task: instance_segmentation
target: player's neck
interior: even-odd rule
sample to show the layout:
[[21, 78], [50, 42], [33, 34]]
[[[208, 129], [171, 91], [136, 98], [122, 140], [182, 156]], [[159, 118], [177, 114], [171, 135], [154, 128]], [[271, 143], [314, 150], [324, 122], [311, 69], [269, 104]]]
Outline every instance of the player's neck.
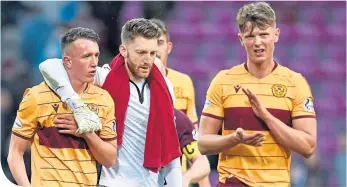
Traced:
[[71, 85], [74, 91], [78, 94], [79, 94], [83, 93], [86, 89], [88, 85], [88, 83], [82, 82], [78, 80], [73, 78], [69, 75], [69, 80], [70, 78]]
[[264, 63], [257, 63], [251, 62], [249, 59], [247, 62], [247, 69], [250, 74], [259, 79], [263, 78], [268, 75], [273, 71], [275, 64], [275, 63], [272, 58], [271, 60], [263, 62]]

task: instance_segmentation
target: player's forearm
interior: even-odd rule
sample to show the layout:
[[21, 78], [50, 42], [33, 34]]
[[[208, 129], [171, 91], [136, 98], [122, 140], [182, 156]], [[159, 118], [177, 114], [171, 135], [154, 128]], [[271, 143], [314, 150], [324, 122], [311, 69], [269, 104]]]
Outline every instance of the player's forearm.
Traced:
[[31, 186], [28, 178], [27, 175], [23, 158], [23, 155], [21, 155], [18, 153], [12, 153], [10, 152], [7, 159], [9, 167], [14, 178], [17, 184], [20, 186], [28, 187]]
[[115, 164], [116, 160], [117, 148], [112, 145], [111, 143], [105, 142], [98, 137], [95, 133], [85, 133], [83, 136], [83, 137], [87, 143], [90, 149], [92, 154], [99, 163], [104, 166], [108, 168], [113, 166]]
[[206, 155], [214, 154], [218, 154], [237, 145], [239, 143], [236, 138], [236, 133], [232, 133], [232, 134], [225, 135], [223, 136], [219, 135], [207, 134], [200, 136], [198, 142], [198, 146], [201, 153], [201, 154]]
[[210, 167], [209, 162], [206, 156], [202, 155], [196, 155], [197, 159], [195, 160], [191, 166], [188, 171], [187, 171], [183, 174], [183, 178], [184, 180], [188, 179], [190, 184], [195, 183], [197, 183], [210, 174]]
[[67, 98], [71, 98], [74, 95], [76, 95], [70, 83], [70, 81], [65, 68], [61, 59], [49, 59], [45, 61], [40, 63], [39, 68], [45, 81], [50, 88], [57, 94], [61, 97], [62, 101], [64, 101], [65, 102]]
[[300, 154], [306, 158], [310, 157], [313, 153], [315, 149], [316, 139], [317, 138], [305, 132], [294, 129], [288, 126], [278, 119], [272, 115], [271, 114], [264, 118], [264, 122], [266, 123], [269, 128], [272, 135], [277, 142], [278, 143], [290, 149], [291, 150]]

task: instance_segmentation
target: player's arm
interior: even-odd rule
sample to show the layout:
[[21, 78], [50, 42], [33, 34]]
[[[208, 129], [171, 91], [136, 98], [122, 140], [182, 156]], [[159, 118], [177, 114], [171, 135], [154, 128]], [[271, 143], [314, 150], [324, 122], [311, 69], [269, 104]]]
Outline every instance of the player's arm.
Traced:
[[[52, 90], [61, 97], [62, 101], [64, 102], [68, 99], [80, 99], [78, 95], [73, 89], [63, 63], [61, 59], [55, 59], [57, 58], [53, 59], [48, 59], [43, 62], [40, 63], [39, 68], [45, 81]], [[94, 85], [101, 87], [103, 84], [110, 70], [110, 68], [108, 64], [106, 64], [102, 67], [97, 67], [96, 70], [96, 74], [94, 78]]]
[[19, 186], [29, 187], [30, 185], [29, 179], [28, 179], [25, 166], [23, 157], [24, 153], [28, 147], [30, 142], [30, 141], [17, 136], [12, 134], [11, 137], [9, 149], [9, 153], [7, 159], [10, 170], [15, 180]]
[[[39, 64], [39, 68], [43, 76], [46, 83], [56, 94], [60, 96], [62, 101], [67, 104], [74, 114], [77, 122], [79, 125], [79, 133], [92, 132], [100, 129], [101, 125], [99, 120], [97, 116], [86, 107], [84, 103], [79, 96], [73, 89], [62, 61], [61, 59], [49, 59]], [[110, 69], [108, 65], [107, 65], [102, 68], [97, 67], [96, 74], [94, 80], [94, 84], [99, 85], [103, 84]]]
[[270, 114], [264, 118], [264, 122], [266, 123], [275, 139], [278, 143], [290, 149], [291, 150], [300, 154], [306, 158], [308, 158], [314, 153], [316, 146], [316, 136], [317, 138], [316, 132], [317, 126], [315, 118], [302, 118], [293, 120], [293, 128], [288, 126], [281, 121]]
[[201, 154], [198, 148], [197, 142], [196, 141], [192, 141], [192, 142], [186, 145], [182, 150], [183, 153], [188, 159], [192, 164], [188, 170], [184, 173], [183, 174], [183, 180], [189, 182], [189, 184], [197, 183], [209, 175], [210, 171], [210, 167], [209, 162], [206, 156]]
[[212, 81], [207, 93], [206, 99], [204, 107], [200, 121], [199, 130], [198, 147], [202, 155], [214, 154], [218, 154], [223, 151], [228, 149], [238, 144], [239, 142], [235, 134], [236, 133], [229, 134], [224, 136], [218, 135], [218, 131], [221, 129], [223, 121], [224, 116], [223, 99], [222, 100], [223, 94], [223, 89], [220, 83], [221, 79], [222, 72], [220, 72]]
[[293, 151], [298, 153], [302, 155], [306, 158], [308, 158], [314, 153], [316, 145], [317, 130], [317, 126], [313, 104], [313, 99], [311, 91], [309, 86], [304, 78], [300, 74], [294, 78], [296, 86], [296, 93], [295, 97], [293, 101], [292, 121], [293, 129], [275, 117], [270, 113], [266, 109], [259, 101], [255, 95], [248, 89], [244, 91], [249, 98], [251, 104], [256, 115], [266, 123], [270, 130], [272, 135], [276, 142], [288, 148]]
[[92, 154], [98, 162], [107, 168], [111, 167], [115, 164], [117, 155], [116, 156], [117, 150], [117, 139], [112, 140], [108, 141], [104, 141], [94, 133], [84, 133], [86, 134], [82, 134], [82, 136], [86, 141], [92, 153]]
[[[114, 137], [110, 140], [102, 140], [97, 134], [93, 132], [89, 133], [76, 134], [77, 126], [78, 126], [73, 116], [71, 115], [65, 114], [61, 114], [63, 115], [58, 115], [56, 120], [54, 120], [54, 122], [57, 128], [61, 129], [58, 133], [74, 135], [75, 136], [84, 138], [90, 149], [92, 154], [99, 163], [108, 168], [112, 166], [115, 163], [117, 150], [117, 142], [116, 137]], [[113, 123], [114, 125], [114, 121], [110, 123], [112, 124], [106, 124], [111, 127]]]
[[218, 154], [223, 151], [231, 148], [235, 146], [240, 142], [237, 138], [235, 133], [229, 134], [224, 136], [220, 135], [218, 135], [218, 131], [220, 130], [223, 121], [219, 119], [214, 119], [216, 118], [205, 116], [201, 116], [200, 123], [199, 132], [198, 147], [200, 151], [203, 155]]
[[59, 115], [54, 122], [57, 128], [64, 129], [58, 131], [61, 133], [69, 134], [82, 137], [87, 143], [90, 150], [92, 154], [99, 163], [108, 168], [115, 164], [116, 159], [117, 155], [117, 141], [116, 126], [114, 114], [114, 103], [111, 96], [106, 92], [105, 96], [107, 100], [106, 103], [108, 103], [104, 122], [100, 131], [99, 135], [93, 132], [89, 133], [84, 133], [80, 135], [75, 134], [78, 126], [73, 116], [71, 115]]
[[24, 94], [23, 98], [20, 104], [18, 109], [16, 118], [13, 126], [8, 155], [7, 160], [12, 174], [14, 178], [18, 185], [27, 187], [30, 186], [25, 167], [23, 156], [35, 132], [37, 125], [36, 119], [37, 115], [37, 107], [35, 99], [30, 90], [31, 89], [27, 89]]

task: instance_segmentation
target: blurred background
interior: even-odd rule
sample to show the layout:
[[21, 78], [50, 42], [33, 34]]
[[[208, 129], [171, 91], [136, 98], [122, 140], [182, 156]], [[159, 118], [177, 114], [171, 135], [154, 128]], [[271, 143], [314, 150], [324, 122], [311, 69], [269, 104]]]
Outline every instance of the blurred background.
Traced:
[[[246, 54], [238, 40], [235, 19], [239, 8], [247, 2], [123, 2], [66, 2], [7, 2], [1, 1], [1, 149], [1, 164], [6, 176], [13, 182], [6, 160], [11, 130], [19, 104], [25, 89], [43, 81], [38, 69], [38, 64], [48, 58], [61, 57], [59, 43], [60, 36], [70, 28], [79, 26], [94, 29], [100, 36], [101, 64], [108, 63], [117, 54], [120, 41], [120, 28], [127, 20], [138, 17], [153, 18], [160, 18], [167, 22], [174, 47], [169, 59], [169, 67], [190, 75], [194, 83], [196, 95], [196, 105], [199, 116], [204, 104], [206, 91], [213, 77], [221, 70], [245, 62]], [[275, 58], [279, 63], [303, 74], [310, 84], [315, 100], [315, 107], [318, 117], [318, 141], [316, 153], [308, 160], [302, 158], [294, 154], [291, 168], [292, 186], [297, 187], [306, 186], [319, 187], [346, 187], [346, 62], [346, 2], [269, 2], [276, 12], [277, 20], [277, 26], [281, 29], [280, 40], [276, 45]], [[210, 177], [213, 187], [218, 181], [218, 176], [216, 172], [217, 156], [209, 156], [212, 170]], [[30, 150], [24, 155], [28, 174], [30, 174]]]

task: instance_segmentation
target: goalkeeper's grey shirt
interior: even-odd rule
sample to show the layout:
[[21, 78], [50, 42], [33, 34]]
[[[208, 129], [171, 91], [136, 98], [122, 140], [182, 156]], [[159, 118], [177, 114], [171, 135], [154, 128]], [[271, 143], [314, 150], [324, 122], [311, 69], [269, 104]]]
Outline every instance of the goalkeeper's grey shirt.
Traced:
[[[150, 102], [150, 90], [148, 85], [145, 81], [137, 83], [130, 82], [130, 97], [128, 107], [126, 112], [125, 125], [122, 145], [118, 149], [116, 164], [109, 168], [102, 168], [99, 184], [111, 187], [115, 186], [120, 187], [153, 187], [158, 186], [158, 173], [155, 173], [143, 167], [145, 143], [149, 112]], [[180, 167], [179, 159], [176, 158], [177, 162], [173, 162], [171, 167]], [[173, 89], [169, 85], [170, 89], [171, 94], [173, 94]], [[160, 182], [162, 179], [159, 179]]]

